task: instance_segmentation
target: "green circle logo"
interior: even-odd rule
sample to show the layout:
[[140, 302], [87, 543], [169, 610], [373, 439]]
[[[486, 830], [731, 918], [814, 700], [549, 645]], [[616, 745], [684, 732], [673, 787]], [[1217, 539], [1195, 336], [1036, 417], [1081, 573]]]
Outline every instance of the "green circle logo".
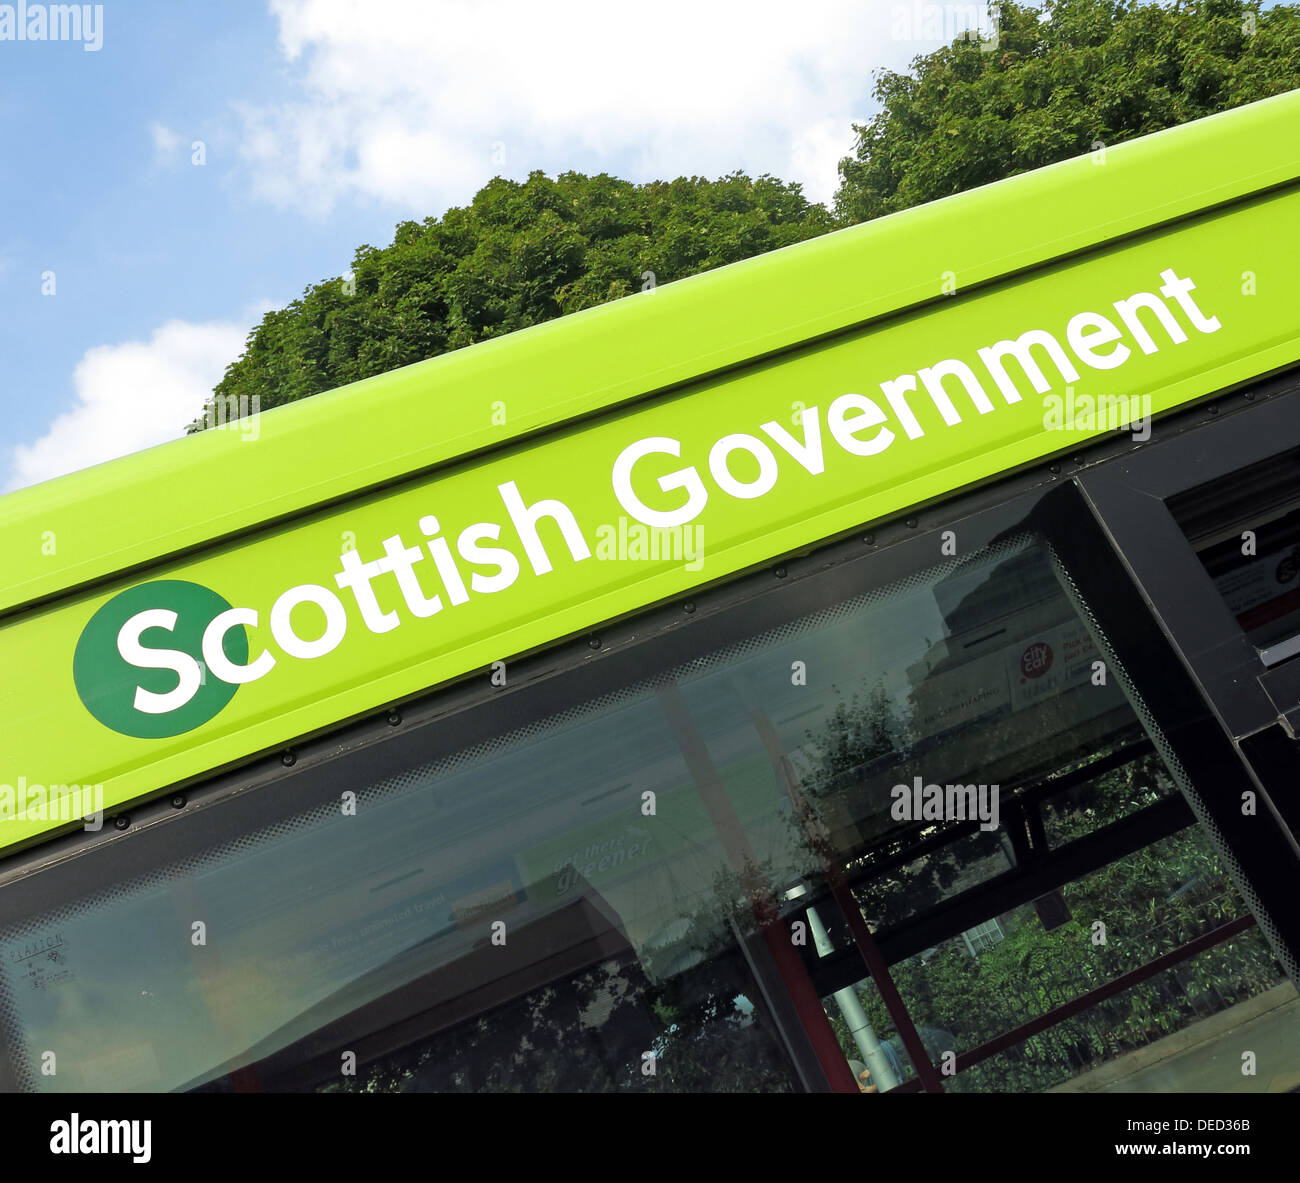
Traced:
[[[208, 672], [202, 649], [204, 632], [213, 619], [232, 605], [207, 587], [185, 581], [161, 580], [140, 584], [113, 597], [95, 612], [79, 637], [73, 660], [74, 683], [81, 701], [95, 718], [115, 732], [139, 738], [167, 738], [192, 730], [218, 715], [239, 688]], [[242, 625], [226, 630], [221, 647], [228, 661], [242, 665], [248, 660], [248, 638]]]

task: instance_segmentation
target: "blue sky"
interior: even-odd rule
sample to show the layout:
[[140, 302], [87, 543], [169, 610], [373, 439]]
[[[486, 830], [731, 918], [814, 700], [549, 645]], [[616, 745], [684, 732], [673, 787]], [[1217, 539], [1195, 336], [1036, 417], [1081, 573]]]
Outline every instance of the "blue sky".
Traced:
[[837, 160], [852, 144], [851, 122], [871, 116], [871, 68], [898, 68], [940, 43], [908, 23], [920, 4], [811, 0], [792, 30], [787, 0], [656, 0], [547, 0], [110, 0], [99, 7], [100, 49], [74, 42], [0, 40], [0, 154], [6, 181], [0, 233], [0, 284], [7, 314], [0, 322], [0, 490], [28, 484], [179, 436], [265, 309], [286, 305], [309, 284], [345, 272], [357, 245], [389, 243], [395, 223], [465, 203], [494, 174], [522, 177], [531, 169], [606, 171], [635, 180], [746, 169], [800, 181], [815, 200], [831, 197]]
[[[90, 53], [73, 43], [0, 43], [0, 155], [8, 175], [0, 233], [0, 285], [8, 314], [0, 322], [0, 390], [5, 428], [0, 437], [0, 488], [58, 467], [58, 456], [42, 457], [28, 474], [15, 471], [13, 445], [39, 440], [57, 416], [77, 407], [74, 372], [90, 350], [134, 341], [147, 343], [166, 322], [232, 325], [210, 345], [238, 344], [262, 307], [287, 302], [310, 281], [343, 270], [355, 244], [390, 238], [395, 211], [373, 203], [337, 209], [332, 217], [311, 219], [258, 198], [240, 181], [235, 157], [240, 131], [231, 103], [271, 104], [294, 86], [277, 41], [277, 21], [263, 4], [133, 2], [104, 5], [102, 49]], [[120, 435], [121, 451], [137, 440], [154, 443], [161, 433], [143, 425]], [[96, 458], [93, 437], [66, 457], [68, 468]], [[156, 143], [155, 126], [174, 129], [177, 139], [170, 151]], [[206, 142], [207, 165], [190, 165], [193, 140]], [[160, 426], [163, 432], [179, 430], [192, 415], [179, 408], [176, 422]], [[42, 295], [42, 274], [54, 271], [55, 295]], [[127, 414], [133, 391], [125, 386], [115, 394]]]

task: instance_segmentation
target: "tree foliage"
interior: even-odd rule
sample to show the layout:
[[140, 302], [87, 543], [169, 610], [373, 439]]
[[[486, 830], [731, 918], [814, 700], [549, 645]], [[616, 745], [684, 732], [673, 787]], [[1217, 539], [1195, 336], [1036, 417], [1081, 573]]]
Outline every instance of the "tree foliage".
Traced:
[[[1203, 827], [1193, 824], [1069, 881], [1059, 890], [1069, 918], [1049, 929], [1032, 903], [1015, 906], [998, 917], [1003, 939], [974, 953], [960, 934], [890, 967], [912, 1021], [959, 1053], [973, 1049], [1248, 913]], [[1209, 948], [944, 1081], [951, 1091], [1021, 1092], [1047, 1089], [1255, 996], [1285, 979], [1262, 933], [1256, 927]], [[1067, 722], [1075, 690], [1060, 698], [1061, 711], [1039, 716], [1024, 711], [979, 724], [998, 751], [1056, 751], [1053, 779], [1069, 785], [1040, 799], [1044, 833], [1054, 854], [1180, 791], [1158, 755], [1148, 752], [1089, 777], [1082, 774], [1122, 740], [1122, 732], [1080, 748], [1072, 743]], [[994, 832], [969, 835], [900, 862], [898, 856], [939, 835], [941, 823], [919, 831], [892, 830], [869, 854], [850, 854], [844, 868], [860, 872], [883, 860], [883, 867], [855, 884], [854, 897], [873, 929], [888, 928], [938, 905], [1012, 867]], [[910, 768], [908, 728], [881, 685], [864, 686], [808, 735], [812, 765], [801, 778], [815, 805], [853, 795], [854, 784], [881, 761], [903, 783]], [[876, 1033], [904, 1057], [901, 1039], [878, 991], [868, 983], [858, 991]], [[827, 999], [827, 1013], [847, 1059], [862, 1056], [836, 1003]], [[952, 759], [953, 744], [925, 757], [932, 769]], [[1004, 795], [1004, 821], [1014, 795]]]
[[[956, 1051], [967, 1051], [1125, 974], [1247, 912], [1204, 830], [1195, 824], [1070, 882], [1061, 890], [1071, 918], [1049, 931], [1028, 904], [1000, 917], [1005, 939], [974, 956], [959, 936], [890, 968], [913, 1022], [950, 1035]], [[1256, 928], [1223, 942], [1113, 996], [945, 1082], [951, 1091], [1024, 1092], [1049, 1088], [1252, 997], [1285, 979], [1262, 933]], [[1051, 803], [1049, 825], [1054, 845], [1085, 837], [1176, 790], [1158, 757], [1150, 754], [1099, 776], [1083, 794]], [[876, 1031], [901, 1049], [901, 1041], [877, 991], [869, 988], [860, 994]], [[846, 1056], [858, 1054], [841, 1016], [830, 1014]], [[917, 873], [923, 891], [925, 868]]]
[[1259, 0], [1179, 0], [1171, 4], [1144, 0], [1048, 0], [1041, 12], [1023, 3], [1001, 3], [996, 48], [963, 39], [914, 61], [911, 73], [878, 72], [874, 90], [881, 111], [871, 122], [855, 125], [859, 138], [853, 155], [843, 161], [835, 212], [842, 223], [860, 222], [937, 199], [1120, 142], [1300, 87], [1300, 7], [1287, 5], [1261, 12]]
[[[1002, 178], [1300, 86], [1300, 6], [1260, 10], [1260, 0], [1047, 0], [1043, 10], [1002, 2], [996, 49], [963, 39], [915, 60], [909, 73], [877, 72], [874, 92], [881, 109], [872, 121], [857, 126], [857, 149], [840, 164], [841, 183], [832, 212], [804, 198], [799, 185], [738, 172], [714, 181], [698, 177], [637, 185], [609, 175], [533, 173], [523, 183], [495, 177], [466, 206], [398, 226], [391, 246], [358, 248], [349, 275], [315, 283], [286, 308], [267, 313], [214, 391], [226, 407], [272, 407], [640, 291], [648, 282], [665, 283]], [[210, 408], [191, 430], [223, 419]]]
[[244, 355], [229, 367], [215, 394], [266, 409], [642, 290], [813, 237], [833, 228], [829, 212], [803, 198], [799, 186], [764, 176], [753, 179], [739, 172], [715, 181], [695, 177], [637, 185], [609, 176], [567, 172], [552, 180], [538, 170], [521, 183], [496, 177], [467, 206], [450, 209], [441, 217], [400, 223], [390, 247], [357, 249], [350, 274], [313, 285], [286, 308], [268, 313], [249, 336]]

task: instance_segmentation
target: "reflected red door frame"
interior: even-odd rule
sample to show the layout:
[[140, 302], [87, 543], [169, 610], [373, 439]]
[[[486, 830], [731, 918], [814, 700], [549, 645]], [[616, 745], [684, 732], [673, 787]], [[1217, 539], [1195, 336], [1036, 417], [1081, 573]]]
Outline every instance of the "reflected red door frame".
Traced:
[[832, 1092], [862, 1093], [821, 1004], [821, 1000], [791, 940], [791, 934], [782, 921], [778, 903], [759, 872], [758, 863], [702, 737], [695, 726], [679, 688], [673, 683], [656, 690], [677, 744], [709, 814], [731, 868], [735, 872], [750, 903], [760, 933], [773, 958], [809, 1042]]
[[858, 905], [844, 879], [838, 863], [829, 853], [795, 774], [786, 757], [774, 728], [763, 711], [751, 711], [751, 719], [780, 781], [784, 785], [812, 849], [817, 852], [830, 890], [850, 928], [857, 948], [908, 1053], [925, 1091], [939, 1093], [944, 1091], [941, 1079], [929, 1056]]

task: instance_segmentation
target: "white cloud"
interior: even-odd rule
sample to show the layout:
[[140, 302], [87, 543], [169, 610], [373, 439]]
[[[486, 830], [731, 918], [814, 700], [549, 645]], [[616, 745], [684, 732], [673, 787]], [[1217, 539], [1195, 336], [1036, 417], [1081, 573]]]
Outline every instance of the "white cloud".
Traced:
[[203, 404], [227, 366], [243, 351], [248, 325], [228, 322], [192, 323], [172, 320], [158, 328], [149, 340], [94, 347], [86, 351], [73, 372], [74, 407], [56, 417], [45, 434], [32, 443], [15, 445], [10, 451], [10, 489], [32, 484], [182, 436], [185, 426], [201, 414]]
[[157, 122], [153, 122], [150, 126], [150, 133], [156, 157], [159, 161], [164, 161], [173, 156], [181, 142], [179, 134]]
[[868, 115], [873, 67], [900, 68], [929, 46], [898, 36], [890, 24], [894, 6], [857, 0], [816, 0], [793, 9], [787, 0], [567, 0], [561, 5], [523, 0], [270, 0], [279, 24], [280, 47], [299, 92], [287, 102], [241, 109], [241, 152], [255, 191], [279, 205], [321, 214], [344, 199], [373, 199], [425, 215], [468, 200], [493, 174], [522, 176], [528, 169], [610, 171], [635, 179], [720, 174], [739, 168], [803, 182], [812, 198], [828, 199], [836, 184], [835, 162], [852, 147], [851, 123]]
[[852, 115], [821, 119], [804, 130], [792, 144], [790, 176], [801, 180], [805, 194], [809, 199], [828, 204], [839, 186], [838, 161], [853, 151], [855, 140]]

